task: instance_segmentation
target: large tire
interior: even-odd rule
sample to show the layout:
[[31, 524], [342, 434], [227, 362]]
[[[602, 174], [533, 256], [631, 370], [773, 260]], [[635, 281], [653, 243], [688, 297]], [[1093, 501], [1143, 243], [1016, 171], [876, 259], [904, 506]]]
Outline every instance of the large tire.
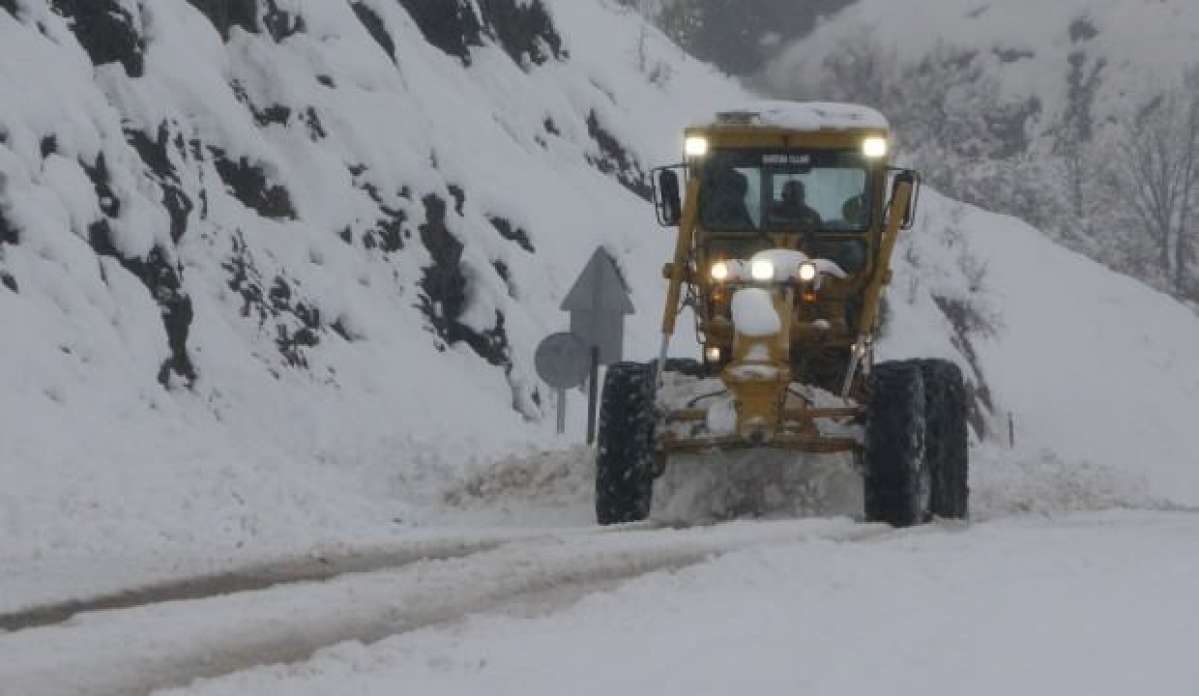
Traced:
[[961, 370], [955, 363], [943, 360], [922, 360], [920, 364], [926, 392], [926, 448], [932, 471], [931, 513], [944, 519], [965, 519], [968, 515], [968, 447], [967, 394]]
[[652, 500], [655, 441], [655, 368], [653, 364], [617, 363], [608, 368], [600, 404], [595, 500], [597, 521], [601, 526], [641, 521], [649, 516]]
[[925, 447], [926, 431], [925, 415], [926, 397], [922, 370], [918, 364], [907, 362], [890, 362], [876, 365], [871, 372], [863, 462], [865, 515], [868, 521], [886, 523], [896, 527], [906, 527], [927, 522], [930, 518], [932, 478]]

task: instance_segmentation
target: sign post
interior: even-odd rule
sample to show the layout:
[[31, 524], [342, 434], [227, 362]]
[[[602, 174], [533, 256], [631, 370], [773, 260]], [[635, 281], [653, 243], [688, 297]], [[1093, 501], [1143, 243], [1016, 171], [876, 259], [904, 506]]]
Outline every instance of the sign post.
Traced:
[[566, 390], [561, 388], [556, 390], [557, 400], [557, 422], [556, 431], [559, 436], [565, 434], [566, 420]]
[[594, 444], [599, 390], [598, 380], [599, 366], [619, 362], [623, 357], [624, 318], [635, 311], [626, 286], [612, 257], [601, 246], [593, 255], [561, 305], [561, 310], [571, 313], [571, 333], [578, 337], [589, 350], [590, 374], [587, 443]]
[[536, 350], [534, 362], [539, 376], [557, 392], [557, 431], [559, 435], [565, 434], [566, 414], [566, 390], [581, 385], [586, 378], [589, 358], [586, 346], [578, 337], [570, 333], [556, 333], [543, 340]]

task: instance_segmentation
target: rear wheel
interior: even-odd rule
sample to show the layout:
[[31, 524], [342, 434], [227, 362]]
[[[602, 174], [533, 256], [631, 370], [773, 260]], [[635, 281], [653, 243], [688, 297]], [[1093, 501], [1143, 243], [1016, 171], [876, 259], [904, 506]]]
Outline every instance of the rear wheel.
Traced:
[[922, 360], [920, 364], [926, 395], [926, 448], [932, 472], [931, 511], [933, 515], [947, 519], [965, 519], [968, 514], [968, 450], [967, 399], [964, 381], [960, 368], [952, 362], [943, 360]]
[[863, 461], [865, 514], [868, 521], [888, 523], [899, 528], [925, 523], [930, 517], [932, 474], [926, 450], [926, 395], [922, 369], [918, 364], [906, 362], [890, 362], [876, 365], [871, 372]]
[[599, 525], [607, 525], [633, 522], [647, 519], [651, 508], [655, 449], [655, 370], [652, 364], [618, 363], [608, 367], [600, 406], [596, 474], [596, 514]]

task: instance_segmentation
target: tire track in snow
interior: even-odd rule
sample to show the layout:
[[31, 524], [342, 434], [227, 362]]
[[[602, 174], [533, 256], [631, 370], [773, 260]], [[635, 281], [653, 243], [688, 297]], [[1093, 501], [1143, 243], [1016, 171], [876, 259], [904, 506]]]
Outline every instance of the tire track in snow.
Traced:
[[403, 548], [326, 553], [249, 565], [232, 570], [169, 580], [96, 596], [40, 605], [0, 615], [0, 631], [17, 632], [66, 622], [78, 614], [125, 609], [176, 601], [193, 600], [266, 589], [287, 584], [326, 581], [340, 576], [402, 567], [419, 561], [453, 559], [495, 549], [511, 539], [448, 542], [439, 544], [418, 544]]
[[345, 575], [318, 583], [285, 585], [230, 595], [80, 615], [63, 624], [0, 635], [0, 694], [28, 696], [132, 696], [264, 665], [302, 661], [324, 647], [347, 641], [370, 643], [401, 633], [458, 620], [473, 613], [498, 610], [515, 602], [554, 609], [581, 596], [651, 572], [672, 570], [706, 561], [713, 556], [753, 546], [813, 541], [856, 542], [892, 533], [891, 528], [855, 524], [848, 520], [808, 520], [765, 523], [745, 523], [690, 530], [640, 530], [635, 534], [596, 534], [566, 535], [507, 543], [494, 549], [447, 559], [418, 561], [399, 568]]
[[[420, 561], [455, 559], [495, 549], [504, 544], [527, 539], [529, 535], [481, 540], [475, 539], [415, 544], [393, 549], [356, 549], [334, 552], [322, 552], [246, 565], [224, 571], [199, 574], [147, 583], [128, 588], [87, 597], [72, 598], [50, 603], [42, 603], [20, 610], [0, 613], [0, 633], [28, 630], [63, 623], [80, 614], [126, 609], [176, 601], [193, 600], [266, 589], [281, 585], [330, 580], [344, 575], [399, 568]], [[590, 529], [584, 533], [596, 534], [659, 530], [669, 525], [646, 522], [615, 527]]]

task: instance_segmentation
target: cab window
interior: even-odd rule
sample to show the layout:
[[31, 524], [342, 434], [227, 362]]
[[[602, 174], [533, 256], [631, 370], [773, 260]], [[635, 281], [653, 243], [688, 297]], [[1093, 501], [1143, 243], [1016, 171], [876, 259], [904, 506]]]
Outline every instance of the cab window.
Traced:
[[869, 179], [868, 163], [859, 151], [822, 150], [774, 152], [758, 150], [714, 150], [705, 162], [701, 173], [700, 220], [705, 228], [715, 231], [815, 231], [843, 232], [865, 231], [870, 218]]

